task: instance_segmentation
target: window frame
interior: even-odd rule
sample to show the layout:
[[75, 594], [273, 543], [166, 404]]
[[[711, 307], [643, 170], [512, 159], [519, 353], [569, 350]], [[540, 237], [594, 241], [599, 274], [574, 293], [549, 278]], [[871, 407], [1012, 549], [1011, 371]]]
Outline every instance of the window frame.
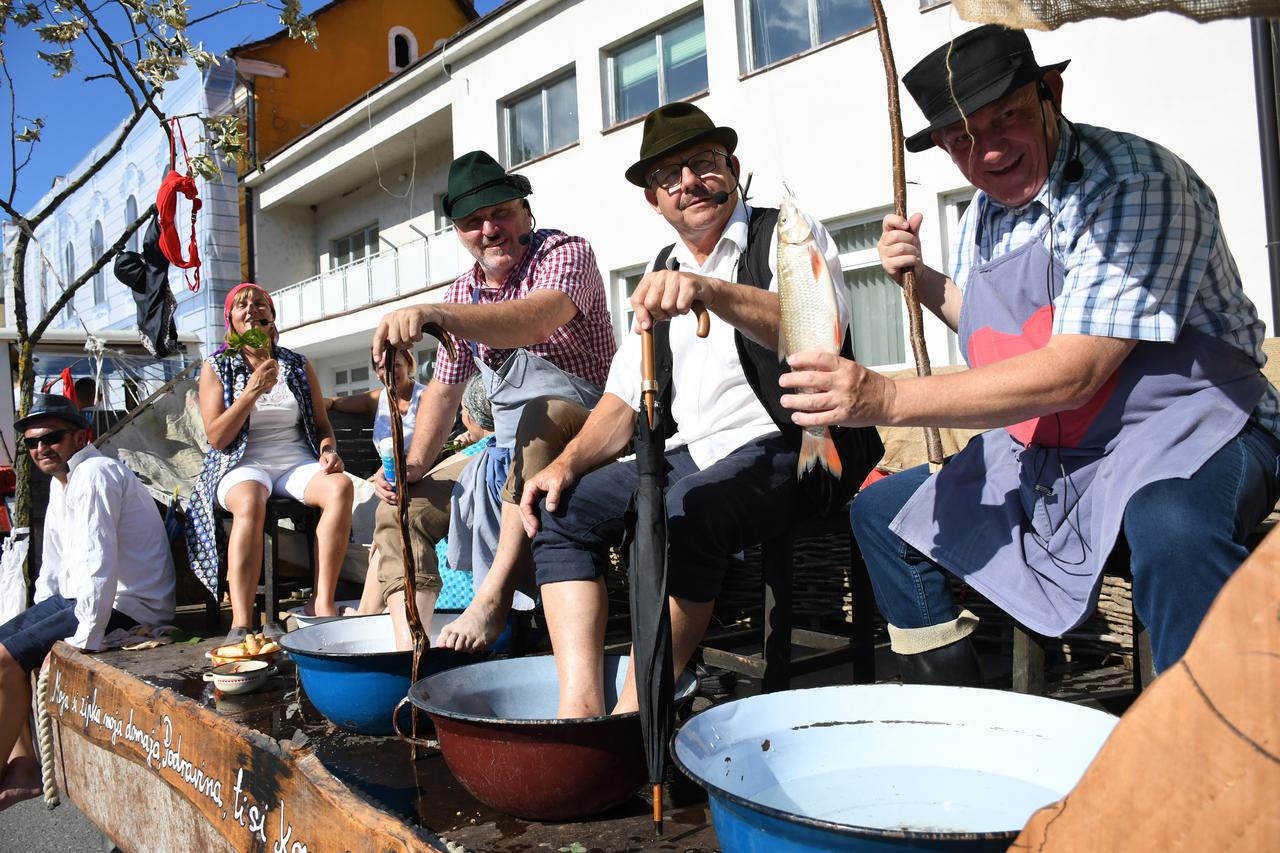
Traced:
[[[613, 45], [605, 49], [605, 61], [604, 78], [606, 89], [606, 116], [608, 121], [605, 131], [643, 118], [643, 114], [623, 118], [618, 116], [617, 59], [619, 54], [648, 40], [654, 40], [656, 53], [658, 81], [658, 106], [699, 97], [709, 92], [710, 65], [705, 38], [706, 30], [705, 15], [701, 6], [696, 6]], [[703, 88], [677, 99], [670, 98], [667, 91], [667, 71], [663, 56], [663, 35], [696, 19], [701, 19], [703, 23], [704, 45], [703, 57], [707, 72], [707, 80]]]
[[[866, 249], [838, 253], [841, 275], [840, 287], [844, 288], [844, 296], [850, 312], [849, 335], [853, 336], [854, 320], [854, 301], [848, 285], [844, 282], [844, 273], [851, 270], [860, 270], [881, 266], [875, 246]], [[880, 223], [886, 213], [892, 213], [892, 205], [857, 214], [836, 218], [823, 223], [834, 245], [836, 232], [848, 228]], [[869, 368], [882, 371], [902, 370], [912, 366], [912, 353], [910, 347], [909, 319], [900, 301], [900, 317], [899, 328], [903, 343], [903, 361], [894, 363], [874, 364], [864, 361], [862, 355], [857, 353], [855, 341], [855, 354], [861, 363]]]
[[[379, 222], [374, 223], [352, 231], [339, 237], [331, 238], [329, 242], [329, 272], [367, 259], [378, 252], [379, 238]], [[360, 236], [363, 240], [364, 254], [359, 258], [355, 258], [349, 242]], [[338, 246], [345, 241], [349, 243], [346, 261], [340, 264], [336, 262], [338, 255]]]
[[[125, 218], [124, 227], [128, 227], [132, 222], [138, 218], [138, 211], [136, 198], [132, 193], [126, 198], [125, 209]], [[141, 227], [131, 234], [127, 244], [128, 251], [140, 251], [140, 244], [142, 229]]]
[[625, 335], [631, 334], [635, 314], [631, 309], [629, 299], [635, 287], [627, 288], [627, 281], [634, 276], [636, 285], [650, 267], [650, 263], [642, 263], [619, 268], [610, 272], [610, 290], [613, 320], [619, 340], [625, 340]]
[[[105, 253], [104, 240], [104, 230], [100, 220], [95, 220], [91, 228], [90, 249], [91, 263], [95, 263]], [[105, 267], [96, 272], [92, 279], [92, 287], [93, 305], [98, 306], [106, 303]]]
[[[413, 65], [419, 57], [417, 39], [413, 32], [404, 26], [397, 25], [390, 28], [387, 35], [388, 55], [388, 68], [391, 73], [398, 73]], [[396, 63], [395, 39], [400, 36], [406, 40], [408, 48], [408, 60], [403, 66]]]
[[[64, 251], [64, 269], [65, 273], [63, 289], [65, 291], [75, 279], [75, 261], [74, 242], [68, 239]], [[69, 322], [73, 319], [75, 298], [73, 294], [66, 302], [64, 308], [64, 320]]]
[[786, 63], [865, 32], [875, 29], [874, 21], [866, 27], [858, 28], [831, 38], [825, 41], [820, 41], [820, 25], [821, 21], [818, 6], [819, 0], [803, 0], [809, 13], [809, 46], [799, 51], [773, 60], [767, 63], [755, 64], [756, 48], [752, 24], [752, 9], [757, 0], [737, 0], [738, 14], [739, 42], [741, 46], [742, 77], [746, 77]]
[[[375, 385], [377, 379], [367, 359], [366, 361], [333, 365], [330, 369], [330, 375], [333, 381], [332, 388], [332, 397], [350, 396], [367, 392], [381, 385]], [[361, 369], [365, 370], [365, 378], [361, 380], [355, 380], [350, 377], [353, 372]], [[338, 378], [340, 373], [344, 375], [344, 380], [339, 383]]]
[[[581, 139], [581, 109], [577, 108], [579, 95], [577, 85], [576, 64], [571, 64], [502, 99], [499, 103], [499, 133], [505, 169], [513, 169], [549, 156], [579, 144]], [[513, 109], [534, 97], [540, 98], [542, 140], [543, 150], [527, 159], [516, 161], [513, 154], [511, 125]], [[549, 89], [569, 79], [574, 79], [575, 132], [572, 140], [554, 148], [550, 148]]]

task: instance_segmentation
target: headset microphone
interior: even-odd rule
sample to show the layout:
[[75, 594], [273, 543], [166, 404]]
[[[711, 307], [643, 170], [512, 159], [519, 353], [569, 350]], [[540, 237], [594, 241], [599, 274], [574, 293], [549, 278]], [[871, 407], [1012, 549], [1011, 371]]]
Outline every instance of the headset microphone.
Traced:
[[721, 191], [717, 191], [711, 194], [711, 199], [717, 206], [722, 205], [728, 201], [730, 197], [730, 193], [722, 190]]
[[517, 242], [522, 246], [526, 246], [531, 242], [532, 236], [536, 228], [536, 217], [531, 216], [531, 225], [530, 230], [526, 233], [520, 234], [517, 238]]

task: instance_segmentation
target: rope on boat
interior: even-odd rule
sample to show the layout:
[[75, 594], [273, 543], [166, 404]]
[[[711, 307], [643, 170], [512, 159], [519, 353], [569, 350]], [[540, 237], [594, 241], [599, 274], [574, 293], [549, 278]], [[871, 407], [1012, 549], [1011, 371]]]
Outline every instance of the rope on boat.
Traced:
[[41, 770], [44, 803], [47, 809], [51, 809], [60, 804], [60, 800], [56, 778], [55, 758], [53, 749], [52, 720], [48, 712], [47, 701], [47, 694], [49, 675], [49, 670], [46, 666], [41, 671], [37, 681], [37, 737]]

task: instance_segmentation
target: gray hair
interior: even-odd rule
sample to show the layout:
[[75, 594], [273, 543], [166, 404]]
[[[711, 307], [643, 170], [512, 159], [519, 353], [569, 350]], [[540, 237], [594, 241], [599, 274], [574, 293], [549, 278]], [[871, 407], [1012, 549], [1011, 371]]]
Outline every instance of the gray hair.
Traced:
[[483, 429], [490, 431], [494, 430], [494, 422], [491, 404], [483, 384], [482, 378], [478, 372], [472, 376], [465, 386], [462, 403], [471, 419]]

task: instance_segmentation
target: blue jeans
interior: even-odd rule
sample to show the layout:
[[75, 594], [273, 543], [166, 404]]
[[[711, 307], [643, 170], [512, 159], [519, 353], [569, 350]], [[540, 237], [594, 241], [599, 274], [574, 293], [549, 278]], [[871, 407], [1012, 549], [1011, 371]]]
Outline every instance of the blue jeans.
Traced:
[[[1134, 610], [1150, 633], [1155, 669], [1163, 672], [1183, 655], [1215, 596], [1249, 553], [1243, 543], [1251, 531], [1267, 516], [1280, 497], [1280, 441], [1252, 421], [1188, 479], [1170, 479], [1149, 484], [1135, 493], [1125, 508], [1121, 540], [1110, 560], [1129, 558], [1133, 580]], [[957, 616], [944, 570], [889, 530], [889, 524], [928, 476], [927, 466], [920, 466], [879, 481], [857, 495], [850, 512], [852, 530], [867, 564], [879, 609], [890, 623], [901, 628], [918, 628], [950, 621]]]

